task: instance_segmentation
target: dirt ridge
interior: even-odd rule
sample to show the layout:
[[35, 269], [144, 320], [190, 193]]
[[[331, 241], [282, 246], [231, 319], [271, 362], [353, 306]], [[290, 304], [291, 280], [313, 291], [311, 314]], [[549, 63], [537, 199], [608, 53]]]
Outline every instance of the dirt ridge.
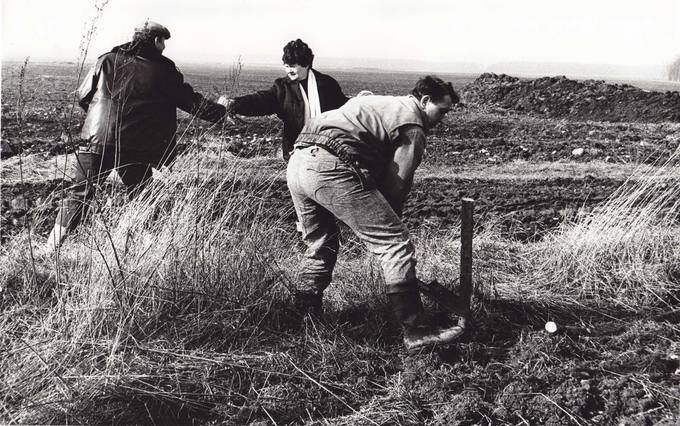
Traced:
[[554, 118], [558, 117], [585, 120], [619, 122], [680, 122], [680, 93], [676, 91], [657, 92], [644, 90], [628, 84], [614, 84], [599, 80], [588, 80], [578, 81], [562, 76], [543, 77], [535, 79], [522, 79], [504, 74], [483, 73], [474, 82], [465, 86], [461, 91], [463, 102], [477, 106], [493, 107]]

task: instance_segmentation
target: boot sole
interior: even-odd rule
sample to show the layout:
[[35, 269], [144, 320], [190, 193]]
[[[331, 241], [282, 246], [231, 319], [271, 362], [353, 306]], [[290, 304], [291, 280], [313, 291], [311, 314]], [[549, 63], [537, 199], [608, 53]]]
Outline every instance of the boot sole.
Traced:
[[424, 348], [447, 345], [455, 341], [464, 334], [465, 328], [459, 325], [448, 329], [444, 332], [436, 336], [431, 336], [427, 338], [419, 339], [419, 342], [410, 343], [405, 340], [404, 341], [407, 351], [412, 352], [418, 351]]

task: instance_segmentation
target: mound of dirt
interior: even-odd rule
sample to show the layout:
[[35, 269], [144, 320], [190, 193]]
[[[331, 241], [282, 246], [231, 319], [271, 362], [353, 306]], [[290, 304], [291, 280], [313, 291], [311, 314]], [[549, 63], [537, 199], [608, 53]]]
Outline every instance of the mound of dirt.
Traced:
[[461, 92], [464, 102], [472, 105], [492, 107], [556, 118], [567, 118], [583, 120], [622, 122], [680, 122], [680, 93], [676, 91], [672, 92], [649, 92], [627, 84], [610, 84], [600, 80], [577, 81], [561, 76], [525, 80], [503, 74], [483, 73], [474, 82], [464, 87]]

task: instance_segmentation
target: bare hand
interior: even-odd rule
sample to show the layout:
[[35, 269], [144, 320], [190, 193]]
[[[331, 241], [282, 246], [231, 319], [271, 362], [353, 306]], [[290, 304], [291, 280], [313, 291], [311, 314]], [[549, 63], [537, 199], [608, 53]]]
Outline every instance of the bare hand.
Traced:
[[217, 101], [217, 103], [224, 106], [228, 109], [229, 109], [229, 107], [233, 102], [233, 100], [226, 97], [227, 96], [221, 95]]

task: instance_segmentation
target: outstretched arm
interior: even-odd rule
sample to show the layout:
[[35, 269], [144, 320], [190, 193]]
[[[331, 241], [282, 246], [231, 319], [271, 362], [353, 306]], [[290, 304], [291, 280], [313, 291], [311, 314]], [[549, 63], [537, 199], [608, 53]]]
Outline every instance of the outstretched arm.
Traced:
[[230, 113], [248, 116], [261, 116], [274, 114], [278, 113], [280, 109], [279, 100], [279, 89], [275, 83], [270, 89], [256, 92], [248, 95], [237, 97], [231, 100], [228, 107]]
[[212, 122], [217, 122], [225, 116], [226, 112], [225, 106], [218, 104], [207, 99], [193, 89], [192, 86], [185, 82], [182, 74], [177, 70], [177, 83], [176, 88], [173, 94], [175, 98], [175, 102], [177, 107], [188, 113], [196, 116], [204, 120]]
[[397, 146], [392, 159], [386, 171], [384, 178], [379, 187], [380, 191], [385, 197], [399, 217], [401, 217], [403, 206], [411, 189], [415, 172], [422, 160], [426, 144], [426, 140], [424, 132], [421, 127], [414, 125], [407, 125], [399, 129], [399, 134], [395, 142]]

